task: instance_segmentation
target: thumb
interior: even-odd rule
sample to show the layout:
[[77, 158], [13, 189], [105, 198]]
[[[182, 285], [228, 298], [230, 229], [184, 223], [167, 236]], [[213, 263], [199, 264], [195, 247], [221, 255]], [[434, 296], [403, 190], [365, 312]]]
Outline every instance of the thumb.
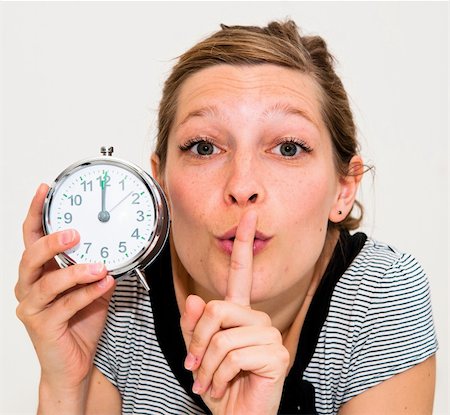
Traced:
[[198, 322], [203, 313], [206, 304], [203, 299], [198, 296], [194, 295], [189, 295], [186, 300], [184, 311], [182, 315], [180, 320], [180, 324], [183, 336], [187, 348], [188, 350], [192, 337], [193, 333]]

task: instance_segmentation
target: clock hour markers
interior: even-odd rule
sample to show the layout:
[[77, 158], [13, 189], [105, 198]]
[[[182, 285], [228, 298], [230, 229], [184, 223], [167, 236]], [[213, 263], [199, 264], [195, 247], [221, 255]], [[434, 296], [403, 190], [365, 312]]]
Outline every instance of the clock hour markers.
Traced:
[[80, 235], [80, 243], [73, 248], [56, 256], [62, 267], [77, 263], [90, 263], [103, 262], [111, 275], [117, 278], [130, 273], [140, 268], [144, 269], [161, 250], [167, 238], [169, 223], [167, 203], [161, 189], [150, 176], [133, 164], [107, 156], [76, 163], [61, 173], [49, 191], [44, 207], [44, 230], [46, 234], [59, 230], [76, 229]]

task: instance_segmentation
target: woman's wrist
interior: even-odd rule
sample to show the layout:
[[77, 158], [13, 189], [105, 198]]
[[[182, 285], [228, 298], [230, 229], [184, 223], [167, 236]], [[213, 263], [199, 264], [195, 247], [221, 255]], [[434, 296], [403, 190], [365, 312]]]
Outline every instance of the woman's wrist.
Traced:
[[45, 378], [41, 377], [39, 388], [39, 404], [37, 413], [40, 415], [58, 414], [73, 415], [80, 415], [84, 413], [86, 397], [87, 379], [78, 385], [72, 386], [59, 385]]

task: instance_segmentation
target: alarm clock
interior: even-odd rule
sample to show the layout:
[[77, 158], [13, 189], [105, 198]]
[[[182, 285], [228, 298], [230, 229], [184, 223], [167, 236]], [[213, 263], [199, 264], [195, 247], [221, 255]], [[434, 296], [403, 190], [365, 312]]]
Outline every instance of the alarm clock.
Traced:
[[103, 262], [110, 275], [117, 279], [125, 277], [134, 273], [145, 288], [150, 290], [143, 271], [160, 253], [168, 237], [170, 220], [167, 201], [162, 190], [156, 181], [142, 169], [130, 162], [112, 157], [113, 147], [101, 147], [102, 156], [76, 162], [60, 173], [48, 191], [43, 208], [43, 227], [45, 235], [67, 229], [76, 229], [80, 235], [80, 242], [74, 247], [57, 255], [55, 259], [62, 268], [79, 263], [92, 263]]

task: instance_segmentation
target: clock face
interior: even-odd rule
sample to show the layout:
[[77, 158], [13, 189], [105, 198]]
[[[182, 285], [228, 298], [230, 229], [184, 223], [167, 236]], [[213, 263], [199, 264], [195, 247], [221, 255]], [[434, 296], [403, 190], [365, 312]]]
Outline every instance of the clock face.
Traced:
[[47, 223], [48, 233], [68, 229], [75, 229], [79, 232], [81, 239], [79, 244], [65, 253], [73, 262], [84, 263], [103, 262], [110, 272], [130, 263], [148, 247], [154, 235], [156, 216], [155, 202], [147, 185], [134, 171], [117, 164], [101, 162], [94, 164], [87, 163], [72, 170], [68, 175], [64, 175], [57, 183], [49, 201]]

